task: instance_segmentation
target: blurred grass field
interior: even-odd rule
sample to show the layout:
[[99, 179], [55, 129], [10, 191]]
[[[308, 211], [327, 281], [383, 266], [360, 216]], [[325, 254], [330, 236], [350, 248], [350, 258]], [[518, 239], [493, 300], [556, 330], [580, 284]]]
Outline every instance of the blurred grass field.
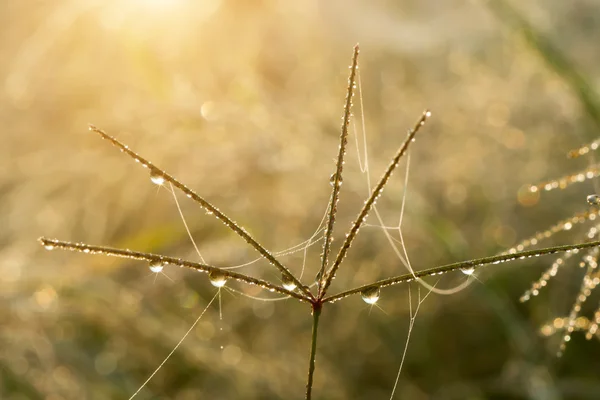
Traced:
[[[304, 1], [151, 0], [7, 1], [0, 3], [0, 192], [0, 399], [127, 399], [167, 355], [215, 293], [203, 275], [166, 268], [167, 277], [153, 276], [139, 263], [80, 254], [44, 251], [35, 240], [41, 236], [147, 251], [198, 260], [169, 192], [152, 185], [145, 171], [86, 129], [92, 122], [188, 185], [240, 223], [269, 249], [282, 250], [307, 239], [318, 225], [328, 201], [352, 46], [359, 41], [361, 81], [372, 179], [377, 178], [424, 108], [434, 114], [412, 148], [404, 234], [413, 265], [419, 269], [499, 252], [559, 220], [586, 209], [585, 196], [595, 191], [592, 181], [527, 200], [517, 196], [522, 186], [584, 169], [590, 158], [566, 159], [566, 152], [600, 136], [594, 101], [600, 89], [600, 3], [594, 0], [509, 2], [537, 35], [546, 39], [584, 82], [577, 88], [547, 48], [539, 47], [498, 1]], [[575, 335], [562, 359], [556, 359], [557, 340], [539, 336], [540, 325], [568, 313], [580, 284], [581, 271], [573, 262], [537, 299], [519, 305], [519, 297], [553, 260], [547, 257], [486, 270], [478, 275], [481, 281], [452, 296], [431, 296], [420, 310], [395, 399], [597, 399], [600, 392], [600, 342]], [[218, 307], [211, 307], [197, 328], [136, 399], [301, 398], [304, 389], [310, 337], [309, 309], [293, 301], [261, 302], [223, 292], [221, 321]], [[379, 309], [370, 310], [356, 297], [329, 307], [323, 312], [314, 392], [317, 398], [388, 398], [404, 348], [409, 317], [408, 285], [383, 291]], [[404, 272], [378, 227], [364, 228], [332, 287], [333, 292]], [[257, 254], [215, 220], [181, 195], [180, 203], [198, 246], [209, 263], [222, 267], [252, 260]], [[333, 250], [367, 197], [366, 180], [358, 165], [354, 141], [351, 137]], [[390, 225], [397, 224], [403, 191], [403, 166], [377, 205]], [[320, 244], [309, 249], [304, 281], [309, 282], [318, 270]], [[278, 283], [279, 277], [265, 261], [248, 271]], [[583, 240], [575, 228], [548, 243], [572, 243]], [[296, 274], [301, 270], [302, 253], [282, 259]], [[450, 287], [465, 279], [460, 273], [444, 277], [439, 287]], [[599, 303], [597, 294], [588, 301], [591, 308]]]

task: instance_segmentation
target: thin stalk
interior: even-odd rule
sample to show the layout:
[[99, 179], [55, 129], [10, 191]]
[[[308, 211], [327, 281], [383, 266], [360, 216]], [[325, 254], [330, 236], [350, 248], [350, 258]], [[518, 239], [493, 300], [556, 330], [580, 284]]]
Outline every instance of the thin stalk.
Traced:
[[119, 249], [101, 246], [92, 245], [81, 243], [75, 243], [42, 237], [38, 240], [47, 250], [59, 249], [85, 253], [86, 254], [98, 254], [115, 257], [139, 260], [150, 262], [157, 261], [164, 263], [187, 268], [206, 273], [218, 273], [227, 278], [248, 284], [258, 286], [270, 291], [293, 297], [301, 301], [310, 302], [309, 298], [299, 293], [294, 292], [260, 279], [254, 278], [228, 270], [204, 264], [166, 256], [149, 253], [139, 252], [126, 249]]
[[369, 212], [376, 202], [397, 166], [401, 157], [405, 154], [410, 144], [413, 140], [416, 134], [424, 124], [431, 114], [427, 109], [421, 116], [413, 128], [408, 132], [408, 136], [404, 143], [393, 158], [387, 169], [380, 179], [358, 215], [346, 237], [345, 241], [340, 249], [333, 265], [325, 278], [325, 283], [319, 294], [319, 299], [323, 298], [345, 256], [360, 228], [364, 223]]
[[351, 115], [352, 101], [355, 85], [357, 66], [359, 51], [359, 47], [357, 44], [354, 49], [350, 74], [348, 81], [347, 91], [342, 121], [339, 150], [336, 166], [336, 170], [333, 176], [332, 187], [332, 191], [327, 222], [325, 231], [322, 258], [322, 263], [319, 275], [322, 278], [318, 280], [318, 292], [320, 296], [325, 269], [328, 263], [328, 258], [331, 247], [333, 230], [335, 222], [335, 217], [337, 210], [337, 204], [339, 200], [339, 194], [342, 181], [342, 177], [344, 158], [346, 151], [348, 132], [348, 128]]
[[538, 31], [513, 7], [507, 1], [487, 1], [485, 3], [500, 20], [507, 25], [511, 25], [519, 32], [529, 45], [531, 49], [535, 50], [545, 62], [547, 66], [563, 79], [571, 88], [575, 93], [582, 105], [585, 111], [597, 128], [600, 128], [600, 99], [597, 92], [595, 92], [591, 80], [584, 76], [576, 66], [569, 60], [565, 54], [546, 37]]
[[404, 282], [409, 282], [417, 278], [444, 274], [453, 271], [465, 269], [477, 269], [484, 266], [533, 257], [564, 252], [575, 251], [600, 246], [600, 241], [594, 241], [592, 242], [552, 247], [542, 249], [519, 252], [511, 254], [506, 254], [488, 257], [453, 263], [403, 275], [382, 280], [333, 295], [323, 299], [323, 303], [338, 301], [348, 296], [360, 293], [364, 290], [375, 286], [382, 287], [392, 286]]
[[306, 392], [306, 400], [310, 400], [312, 396], [313, 379], [315, 367], [315, 361], [317, 344], [317, 340], [318, 326], [321, 313], [322, 309], [322, 305], [319, 303], [313, 303], [313, 323], [312, 327], [311, 348], [310, 354], [308, 375], [307, 379]]
[[198, 203], [226, 225], [230, 229], [241, 237], [264, 257], [282, 273], [292, 280], [301, 291], [310, 299], [314, 299], [314, 297], [308, 288], [304, 285], [284, 266], [263, 246], [254, 239], [245, 229], [238, 225], [214, 206], [203, 198], [163, 170], [155, 166], [148, 160], [137, 154], [115, 138], [107, 134], [103, 131], [91, 125], [90, 130], [98, 134], [135, 160], [144, 167], [149, 169], [152, 174], [157, 174], [171, 184], [186, 194], [190, 198]]
[[507, 254], [519, 250], [521, 251], [527, 248], [540, 243], [543, 239], [544, 241], [556, 233], [567, 230], [566, 227], [573, 227], [574, 225], [593, 220], [600, 217], [600, 209], [594, 208], [590, 208], [589, 210], [578, 213], [553, 225], [545, 230], [537, 232], [532, 236], [518, 243], [502, 254]]

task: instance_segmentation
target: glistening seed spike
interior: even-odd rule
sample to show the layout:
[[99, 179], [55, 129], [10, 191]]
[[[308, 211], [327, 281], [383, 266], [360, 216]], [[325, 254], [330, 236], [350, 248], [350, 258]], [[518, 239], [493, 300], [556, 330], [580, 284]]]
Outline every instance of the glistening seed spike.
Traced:
[[374, 304], [379, 300], [380, 296], [380, 290], [379, 286], [374, 286], [363, 290], [361, 293], [362, 300], [369, 304], [373, 305]]
[[211, 271], [209, 274], [209, 279], [212, 285], [219, 288], [223, 287], [226, 283], [227, 279], [227, 276], [222, 273], [218, 271]]
[[552, 180], [540, 183], [535, 185], [538, 190], [550, 191], [557, 189], [564, 189], [568, 186], [577, 183], [583, 182], [594, 178], [600, 176], [600, 164], [595, 164], [586, 169], [573, 174], [561, 177], [557, 179]]
[[576, 224], [580, 224], [589, 221], [596, 220], [600, 214], [598, 210], [594, 209], [581, 213], [579, 213], [570, 218], [560, 221], [546, 230], [538, 232], [533, 236], [521, 242], [517, 245], [501, 254], [509, 254], [522, 251], [531, 246], [536, 245], [541, 241], [550, 237], [558, 232], [571, 229]]
[[295, 290], [297, 286], [295, 283], [288, 275], [282, 274], [282, 279], [281, 277], [282, 282], [282, 286], [286, 289], [290, 291], [291, 291]]
[[164, 263], [162, 261], [158, 260], [154, 260], [149, 263], [149, 267], [150, 271], [154, 273], [161, 273], [164, 267]]
[[[274, 256], [243, 229], [227, 216], [219, 211], [212, 205], [202, 198], [193, 192], [186, 186], [165, 172], [163, 172], [163, 178], [176, 188], [185, 193], [187, 197], [192, 199], [205, 209], [210, 209], [215, 215], [219, 219], [231, 230], [240, 236], [264, 257], [282, 273], [289, 273], [286, 267], [277, 260]], [[104, 139], [110, 142], [122, 152], [126, 153], [130, 157], [137, 161], [145, 167], [151, 170], [160, 170], [154, 166], [151, 162], [129, 149], [129, 147], [106, 133], [90, 125], [91, 130], [97, 133]], [[309, 289], [297, 282], [296, 282], [303, 294], [302, 298], [314, 298]]]
[[572, 150], [566, 155], [570, 158], [575, 158], [586, 154], [590, 152], [590, 150], [597, 150], [600, 146], [600, 139], [596, 139], [596, 140], [589, 144], [583, 146], [577, 149]]
[[[413, 128], [408, 132], [408, 137], [392, 159], [385, 172], [378, 181], [353, 224], [348, 232], [344, 241], [333, 264], [328, 273], [325, 277], [326, 279], [318, 294], [322, 297], [327, 291], [336, 274], [337, 270], [345, 257], [354, 240], [372, 208], [375, 204], [392, 175], [398, 165], [399, 161], [408, 149], [412, 140], [429, 115], [429, 110], [426, 110], [421, 116]], [[323, 269], [327, 263], [323, 262]]]

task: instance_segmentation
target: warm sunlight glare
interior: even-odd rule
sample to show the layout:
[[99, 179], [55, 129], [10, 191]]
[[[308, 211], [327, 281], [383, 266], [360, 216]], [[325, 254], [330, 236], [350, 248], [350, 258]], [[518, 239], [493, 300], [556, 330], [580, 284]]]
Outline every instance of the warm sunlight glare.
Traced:
[[168, 8], [174, 7], [181, 4], [184, 0], [134, 0], [138, 5], [143, 6], [149, 9], [155, 9], [158, 11]]

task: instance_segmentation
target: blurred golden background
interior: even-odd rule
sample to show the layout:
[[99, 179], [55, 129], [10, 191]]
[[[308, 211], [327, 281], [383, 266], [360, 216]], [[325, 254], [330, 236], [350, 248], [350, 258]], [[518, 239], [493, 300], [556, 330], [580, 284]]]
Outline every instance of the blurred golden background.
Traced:
[[[566, 159], [566, 152], [598, 137], [600, 5], [596, 0], [551, 1], [431, 1], [121, 0], [21, 1], [0, 1], [0, 130], [2, 135], [0, 181], [0, 399], [128, 399], [162, 361], [216, 293], [204, 275], [172, 268], [155, 277], [139, 262], [56, 251], [47, 253], [35, 240], [41, 236], [133, 249], [198, 260], [169, 191], [151, 184], [147, 172], [86, 129], [92, 122], [191, 187], [242, 225], [270, 250], [285, 249], [311, 237], [327, 207], [352, 46], [361, 43], [360, 66], [371, 177], [376, 179], [425, 107], [434, 113], [411, 150], [410, 178], [403, 230], [413, 265], [419, 269], [497, 253], [586, 207], [585, 196], [595, 191], [591, 182], [532, 198], [517, 196], [521, 187], [588, 167], [591, 158]], [[575, 335], [562, 359], [556, 359], [557, 339], [540, 337], [539, 326], [569, 312], [580, 284], [581, 270], [572, 262], [536, 299], [521, 305], [517, 299], [553, 260], [547, 257], [479, 271], [480, 281], [452, 296], [433, 295], [420, 307], [395, 399], [597, 399], [600, 393], [600, 342]], [[294, 301], [263, 302], [223, 291], [220, 309], [215, 305], [136, 399], [262, 398], [301, 398], [304, 392], [310, 337], [309, 308]], [[409, 322], [408, 285], [383, 290], [379, 308], [370, 309], [357, 296], [326, 308], [322, 317], [314, 393], [317, 398], [389, 398], [402, 355]], [[341, 269], [330, 293], [405, 273], [378, 227], [365, 227]], [[255, 252], [192, 202], [180, 196], [182, 211], [207, 262], [221, 267], [253, 260]], [[356, 147], [351, 136], [334, 245], [339, 242], [367, 196], [366, 179], [359, 169]], [[378, 205], [388, 224], [399, 222], [405, 160]], [[303, 280], [308, 283], [318, 270], [320, 244], [309, 248]], [[244, 271], [276, 283], [280, 278], [265, 261]], [[573, 243], [584, 239], [577, 228], [546, 243]], [[281, 259], [298, 275], [302, 267], [302, 252]], [[451, 287], [466, 279], [461, 273], [444, 276], [438, 287]], [[360, 127], [360, 109], [355, 107], [356, 125]], [[587, 301], [594, 311], [598, 295]], [[418, 288], [412, 285], [413, 306]]]

